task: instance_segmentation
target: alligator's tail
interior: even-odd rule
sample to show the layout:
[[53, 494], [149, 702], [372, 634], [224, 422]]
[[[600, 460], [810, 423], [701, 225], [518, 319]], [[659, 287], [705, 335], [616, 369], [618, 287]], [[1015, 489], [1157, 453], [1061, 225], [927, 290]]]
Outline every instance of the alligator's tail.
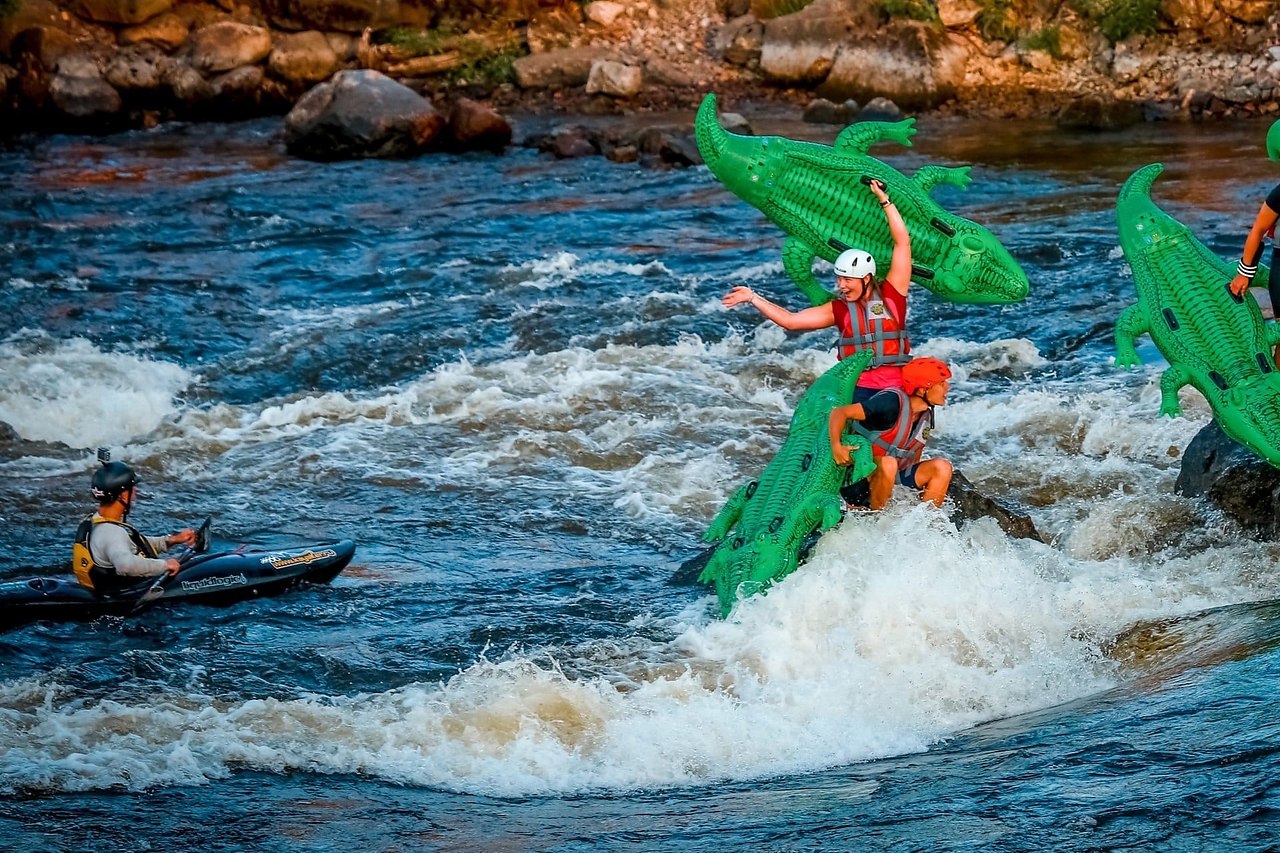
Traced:
[[730, 135], [720, 124], [717, 116], [716, 97], [713, 93], [708, 93], [704, 98], [697, 112], [695, 120], [695, 136], [698, 148], [708, 166], [715, 172], [715, 165], [730, 146]]
[[1124, 204], [1136, 195], [1146, 199], [1150, 199], [1150, 192], [1155, 181], [1164, 170], [1163, 164], [1157, 163], [1152, 163], [1137, 170], [1127, 179], [1120, 192], [1118, 199], [1118, 204]]

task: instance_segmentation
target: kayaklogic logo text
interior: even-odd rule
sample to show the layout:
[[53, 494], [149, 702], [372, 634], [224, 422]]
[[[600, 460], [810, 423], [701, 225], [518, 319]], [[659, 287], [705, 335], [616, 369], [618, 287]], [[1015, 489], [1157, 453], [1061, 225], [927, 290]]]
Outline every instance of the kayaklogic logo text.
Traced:
[[319, 551], [313, 551], [309, 550], [301, 554], [294, 556], [279, 554], [267, 555], [260, 560], [260, 564], [270, 565], [275, 571], [297, 565], [305, 565], [321, 559], [336, 557], [336, 551], [331, 548]]

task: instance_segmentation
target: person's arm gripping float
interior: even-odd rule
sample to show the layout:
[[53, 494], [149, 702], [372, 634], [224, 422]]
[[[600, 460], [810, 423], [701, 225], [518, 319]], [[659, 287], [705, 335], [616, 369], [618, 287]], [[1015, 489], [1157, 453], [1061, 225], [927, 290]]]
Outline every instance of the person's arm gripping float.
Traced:
[[863, 420], [866, 416], [865, 410], [861, 404], [854, 403], [833, 408], [829, 416], [828, 427], [832, 458], [838, 465], [847, 466], [851, 463], [852, 448], [842, 443], [841, 438], [848, 420]]
[[879, 201], [884, 211], [894, 243], [894, 247], [889, 270], [884, 280], [901, 295], [905, 297], [911, 282], [912, 268], [912, 258], [910, 236], [906, 225], [896, 206], [887, 194], [883, 182], [873, 179], [868, 185]]
[[1233, 295], [1241, 297], [1251, 285], [1252, 280], [1257, 271], [1258, 263], [1261, 257], [1264, 237], [1273, 232], [1279, 215], [1264, 201], [1255, 219], [1246, 241], [1236, 275], [1231, 281], [1230, 288]]

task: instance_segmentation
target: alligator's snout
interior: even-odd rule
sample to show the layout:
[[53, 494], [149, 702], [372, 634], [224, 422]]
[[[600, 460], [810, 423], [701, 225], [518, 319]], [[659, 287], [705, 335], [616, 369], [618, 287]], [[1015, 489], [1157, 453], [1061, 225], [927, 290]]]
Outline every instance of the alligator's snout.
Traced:
[[960, 301], [989, 304], [994, 303], [1002, 304], [1023, 301], [1029, 293], [1029, 283], [1022, 269], [993, 235], [975, 226], [975, 230], [965, 230], [948, 238], [934, 272], [935, 289]]

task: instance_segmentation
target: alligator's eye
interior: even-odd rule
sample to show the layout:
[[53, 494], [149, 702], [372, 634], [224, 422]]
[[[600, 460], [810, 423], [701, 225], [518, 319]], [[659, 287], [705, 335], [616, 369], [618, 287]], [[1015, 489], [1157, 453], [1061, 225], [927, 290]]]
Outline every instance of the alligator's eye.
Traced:
[[977, 254], [985, 251], [985, 247], [983, 241], [977, 235], [971, 234], [965, 234], [961, 236], [959, 241], [962, 248], [966, 251]]

